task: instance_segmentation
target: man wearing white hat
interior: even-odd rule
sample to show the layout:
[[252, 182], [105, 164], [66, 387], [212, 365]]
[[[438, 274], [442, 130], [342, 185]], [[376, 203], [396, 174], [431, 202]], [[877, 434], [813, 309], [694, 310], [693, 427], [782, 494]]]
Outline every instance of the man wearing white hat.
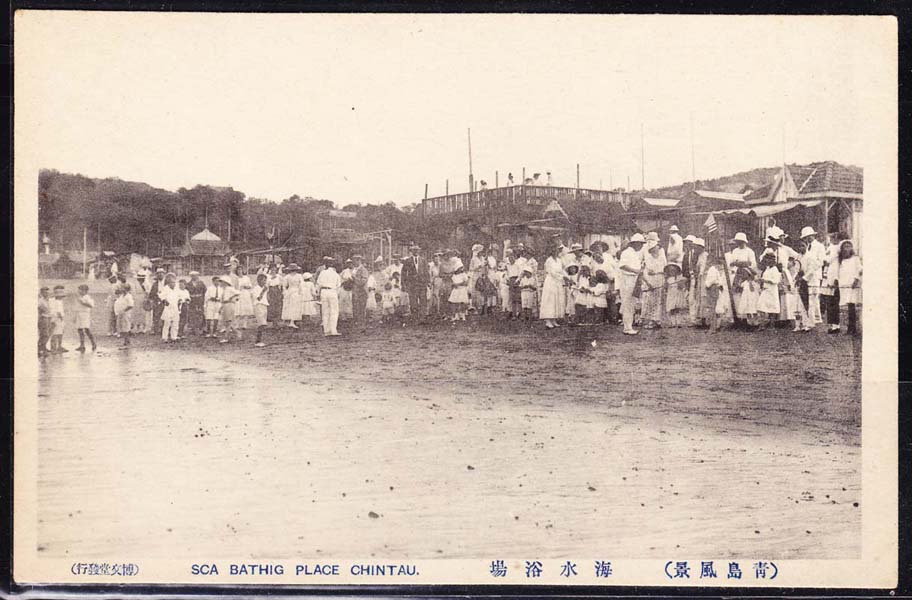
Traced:
[[644, 259], [643, 250], [645, 239], [641, 233], [635, 233], [630, 239], [627, 247], [623, 251], [620, 256], [618, 267], [621, 304], [621, 312], [624, 334], [633, 335], [639, 333], [633, 327], [636, 301], [634, 294], [635, 283], [642, 272]]
[[820, 307], [820, 293], [823, 265], [826, 260], [826, 252], [824, 246], [816, 238], [816, 233], [813, 227], [805, 226], [801, 232], [800, 237], [805, 246], [804, 252], [801, 259], [801, 266], [808, 289], [808, 316], [812, 326], [823, 322]]
[[338, 290], [342, 283], [341, 278], [334, 268], [334, 262], [331, 258], [325, 262], [325, 267], [317, 278], [316, 285], [319, 291], [321, 306], [322, 324], [324, 336], [338, 336], [337, 326], [339, 315], [339, 303]]

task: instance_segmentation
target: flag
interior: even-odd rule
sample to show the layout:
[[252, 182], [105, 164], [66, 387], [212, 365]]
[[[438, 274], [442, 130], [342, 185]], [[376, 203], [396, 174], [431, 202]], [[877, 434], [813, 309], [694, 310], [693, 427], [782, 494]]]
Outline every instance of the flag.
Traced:
[[718, 229], [718, 225], [715, 219], [713, 214], [710, 214], [705, 223], [704, 222], [704, 226], [710, 234]]

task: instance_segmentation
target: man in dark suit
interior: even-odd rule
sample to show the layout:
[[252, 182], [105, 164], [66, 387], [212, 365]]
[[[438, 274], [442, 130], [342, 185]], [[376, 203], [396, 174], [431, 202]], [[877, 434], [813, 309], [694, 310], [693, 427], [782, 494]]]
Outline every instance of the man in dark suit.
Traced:
[[410, 308], [410, 319], [415, 320], [424, 320], [427, 312], [427, 289], [429, 281], [429, 271], [427, 262], [424, 257], [419, 256], [420, 247], [412, 243], [409, 249], [411, 255], [403, 260], [400, 278], [402, 289], [408, 293]]

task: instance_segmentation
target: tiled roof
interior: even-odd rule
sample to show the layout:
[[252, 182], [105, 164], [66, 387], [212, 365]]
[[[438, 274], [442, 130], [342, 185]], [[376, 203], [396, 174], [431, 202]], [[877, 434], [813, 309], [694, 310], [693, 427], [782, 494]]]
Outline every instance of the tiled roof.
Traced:
[[827, 192], [834, 192], [858, 194], [863, 194], [863, 171], [857, 168], [844, 166], [833, 161], [828, 161], [820, 163], [813, 163], [806, 167], [801, 167], [803, 175], [804, 170], [811, 168], [811, 172], [801, 178], [797, 177], [793, 167], [789, 167], [799, 191], [799, 195]]

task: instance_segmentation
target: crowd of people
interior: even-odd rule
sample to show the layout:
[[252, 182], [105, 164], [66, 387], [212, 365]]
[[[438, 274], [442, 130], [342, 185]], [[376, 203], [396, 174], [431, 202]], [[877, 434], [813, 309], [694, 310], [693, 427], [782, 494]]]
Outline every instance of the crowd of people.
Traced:
[[[808, 332], [825, 320], [830, 333], [857, 332], [857, 308], [861, 303], [861, 263], [850, 239], [820, 241], [813, 227], [804, 227], [795, 249], [788, 243], [786, 234], [775, 225], [767, 230], [759, 260], [745, 233], [737, 233], [722, 256], [707, 251], [705, 239], [682, 234], [677, 226], [670, 226], [664, 244], [657, 231], [632, 235], [621, 250], [611, 251], [607, 243], [598, 241], [587, 248], [576, 242], [567, 247], [556, 235], [543, 258], [521, 242], [502, 250], [475, 243], [464, 258], [454, 249], [438, 250], [428, 260], [417, 245], [412, 245], [407, 256], [378, 257], [370, 263], [357, 254], [341, 262], [326, 255], [311, 274], [296, 264], [269, 263], [247, 272], [235, 257], [228, 260], [223, 273], [206, 281], [194, 270], [185, 279], [159, 268], [153, 273], [143, 267], [131, 284], [124, 271], [112, 273], [107, 308], [110, 333], [129, 345], [133, 335], [151, 333], [172, 344], [190, 335], [217, 339], [221, 344], [244, 339], [246, 330], [254, 330], [254, 345], [262, 348], [268, 328], [283, 327], [295, 330], [320, 325], [325, 336], [339, 336], [339, 320], [352, 322], [355, 329], [381, 324], [412, 325], [441, 318], [457, 324], [471, 315], [544, 323], [544, 328], [622, 324], [623, 334], [636, 335], [641, 329], [690, 326], [716, 331], [727, 321], [759, 329], [789, 323], [795, 332]], [[67, 352], [63, 345], [65, 288], [58, 285], [53, 290], [41, 288], [38, 302], [39, 354]], [[95, 304], [85, 284], [78, 287], [74, 320], [80, 341], [79, 352], [97, 346], [90, 327]]]

